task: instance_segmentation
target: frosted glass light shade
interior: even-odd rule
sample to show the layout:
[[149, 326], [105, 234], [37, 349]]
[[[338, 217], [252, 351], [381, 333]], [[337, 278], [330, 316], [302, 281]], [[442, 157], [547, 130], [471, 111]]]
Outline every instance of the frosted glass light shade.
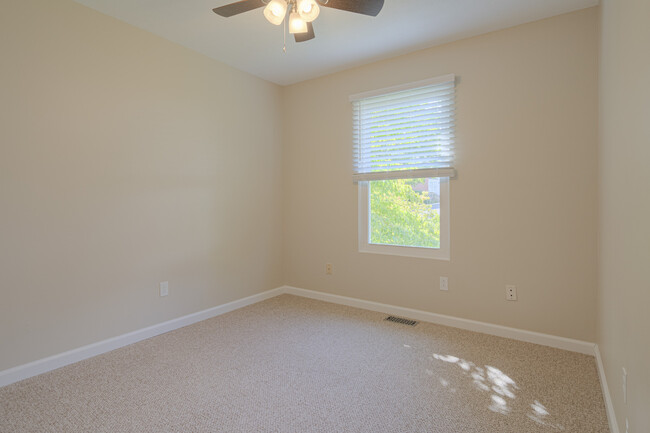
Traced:
[[269, 22], [275, 25], [280, 25], [283, 21], [286, 15], [287, 8], [287, 4], [285, 0], [271, 0], [265, 8], [264, 11], [264, 15]]
[[320, 9], [318, 5], [315, 0], [298, 0], [297, 6], [297, 10], [301, 17], [305, 22], [311, 22], [315, 20], [319, 15]]
[[297, 12], [291, 12], [289, 20], [289, 32], [292, 34], [300, 33], [304, 33], [308, 31], [307, 27], [307, 23], [303, 20]]

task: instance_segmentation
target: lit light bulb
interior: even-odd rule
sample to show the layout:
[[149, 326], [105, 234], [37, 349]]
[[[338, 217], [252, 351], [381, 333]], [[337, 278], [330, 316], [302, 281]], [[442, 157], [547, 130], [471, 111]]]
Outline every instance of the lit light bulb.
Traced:
[[287, 8], [287, 2], [284, 0], [271, 0], [265, 8], [264, 11], [264, 15], [269, 22], [275, 25], [280, 25], [283, 21], [286, 14]]
[[293, 12], [290, 14], [289, 25], [289, 32], [292, 34], [301, 33], [305, 33], [308, 31], [306, 23], [297, 12]]
[[311, 22], [315, 20], [319, 15], [320, 9], [317, 3], [313, 0], [298, 0], [297, 7], [298, 12], [303, 20], [307, 22]]

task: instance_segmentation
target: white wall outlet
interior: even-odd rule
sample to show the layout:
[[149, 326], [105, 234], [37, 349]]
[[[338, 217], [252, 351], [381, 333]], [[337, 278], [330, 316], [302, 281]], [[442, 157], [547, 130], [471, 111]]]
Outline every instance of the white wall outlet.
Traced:
[[624, 404], [627, 404], [627, 376], [628, 374], [626, 368], [622, 367], [622, 380], [623, 392], [623, 396]]
[[506, 300], [511, 301], [516, 301], [517, 299], [517, 290], [516, 286], [512, 285], [506, 285]]
[[161, 297], [167, 296], [169, 293], [169, 285], [168, 281], [163, 281], [165, 282], [160, 282], [159, 286], [160, 294]]
[[625, 424], [626, 432], [624, 433], [629, 433], [629, 422], [627, 417], [625, 420]]
[[327, 263], [326, 266], [326, 274], [328, 275], [332, 275], [333, 271], [333, 268], [331, 263]]
[[448, 277], [440, 277], [440, 290], [447, 291], [448, 291]]

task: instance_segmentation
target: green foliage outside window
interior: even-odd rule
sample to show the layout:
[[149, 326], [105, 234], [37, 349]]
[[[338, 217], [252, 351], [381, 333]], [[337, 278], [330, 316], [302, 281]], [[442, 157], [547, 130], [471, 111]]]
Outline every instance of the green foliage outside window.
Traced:
[[416, 185], [425, 183], [427, 179], [397, 179], [393, 180], [375, 181], [370, 182], [370, 243], [377, 244], [411, 246], [435, 248], [440, 248], [440, 214], [438, 209], [434, 209], [433, 203], [438, 201], [438, 195], [416, 190]]

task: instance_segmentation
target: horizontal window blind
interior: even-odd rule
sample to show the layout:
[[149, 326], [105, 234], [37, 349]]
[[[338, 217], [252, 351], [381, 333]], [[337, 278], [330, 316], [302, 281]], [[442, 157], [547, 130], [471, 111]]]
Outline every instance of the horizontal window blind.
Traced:
[[454, 161], [455, 93], [455, 75], [448, 75], [441, 77], [388, 89], [350, 96], [353, 107], [354, 170], [353, 177], [355, 181], [419, 177], [455, 177]]

